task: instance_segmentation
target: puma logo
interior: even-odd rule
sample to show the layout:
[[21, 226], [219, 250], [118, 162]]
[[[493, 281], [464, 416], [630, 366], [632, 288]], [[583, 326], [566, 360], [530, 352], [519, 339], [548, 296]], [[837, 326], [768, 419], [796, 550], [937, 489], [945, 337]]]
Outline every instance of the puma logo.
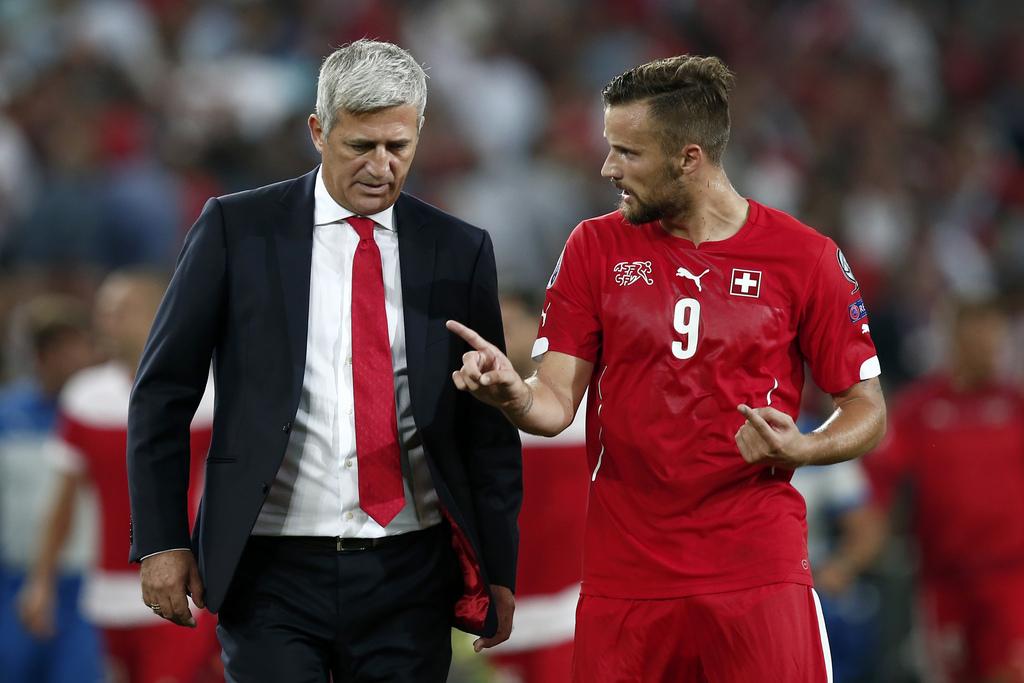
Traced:
[[702, 292], [701, 282], [701, 278], [705, 276], [711, 269], [707, 269], [699, 275], [692, 274], [689, 270], [684, 267], [679, 267], [675, 276], [687, 278], [693, 280], [696, 284], [699, 292]]

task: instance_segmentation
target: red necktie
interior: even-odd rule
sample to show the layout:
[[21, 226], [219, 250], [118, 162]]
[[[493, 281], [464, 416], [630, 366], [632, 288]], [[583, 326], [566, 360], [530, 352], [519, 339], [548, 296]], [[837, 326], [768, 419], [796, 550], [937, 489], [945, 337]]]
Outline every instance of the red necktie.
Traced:
[[374, 223], [370, 218], [354, 216], [346, 219], [360, 237], [353, 261], [352, 278], [352, 311], [351, 318], [355, 427], [360, 507], [383, 528], [401, 511], [405, 504], [398, 437], [393, 369], [386, 314], [381, 255], [373, 237]]

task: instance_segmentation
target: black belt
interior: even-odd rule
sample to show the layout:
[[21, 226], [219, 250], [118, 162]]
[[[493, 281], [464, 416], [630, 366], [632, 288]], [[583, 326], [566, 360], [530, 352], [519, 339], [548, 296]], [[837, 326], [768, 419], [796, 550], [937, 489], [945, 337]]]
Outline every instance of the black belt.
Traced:
[[375, 538], [334, 537], [308, 536], [252, 536], [250, 542], [270, 543], [280, 546], [284, 546], [298, 551], [317, 552], [353, 552], [369, 550], [383, 546], [414, 539], [425, 533], [432, 531], [436, 527], [432, 527], [428, 529]]

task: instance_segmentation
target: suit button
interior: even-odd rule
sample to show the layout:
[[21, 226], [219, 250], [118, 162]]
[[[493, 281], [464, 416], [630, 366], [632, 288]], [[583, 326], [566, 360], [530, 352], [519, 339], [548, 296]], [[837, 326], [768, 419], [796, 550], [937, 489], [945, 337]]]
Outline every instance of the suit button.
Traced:
[[262, 492], [265, 496], [269, 491], [269, 486], [265, 483], [263, 483], [261, 487]]
[[282, 427], [281, 431], [285, 433], [289, 433], [291, 430], [292, 426], [292, 422], [288, 420]]

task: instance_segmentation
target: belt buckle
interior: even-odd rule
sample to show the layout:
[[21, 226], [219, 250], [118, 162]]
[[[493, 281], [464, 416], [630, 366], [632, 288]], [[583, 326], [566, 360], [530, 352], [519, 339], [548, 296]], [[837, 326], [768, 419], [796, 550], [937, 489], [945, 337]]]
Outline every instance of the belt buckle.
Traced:
[[336, 537], [336, 547], [338, 552], [364, 551], [373, 547], [374, 539], [355, 538], [347, 537]]

